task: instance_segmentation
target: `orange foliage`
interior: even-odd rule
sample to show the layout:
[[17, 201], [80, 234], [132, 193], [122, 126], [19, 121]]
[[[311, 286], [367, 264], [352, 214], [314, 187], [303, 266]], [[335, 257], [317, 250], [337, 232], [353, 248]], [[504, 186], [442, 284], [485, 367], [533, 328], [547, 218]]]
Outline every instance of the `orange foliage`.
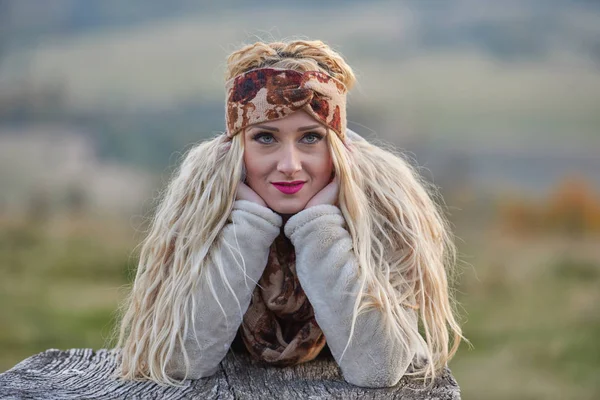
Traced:
[[526, 234], [531, 233], [537, 233], [541, 231], [566, 233], [576, 235], [580, 235], [592, 233], [600, 233], [600, 200], [594, 192], [588, 182], [578, 177], [569, 177], [562, 181], [546, 201], [527, 202], [522, 200], [511, 200], [500, 205], [500, 225], [514, 233]]

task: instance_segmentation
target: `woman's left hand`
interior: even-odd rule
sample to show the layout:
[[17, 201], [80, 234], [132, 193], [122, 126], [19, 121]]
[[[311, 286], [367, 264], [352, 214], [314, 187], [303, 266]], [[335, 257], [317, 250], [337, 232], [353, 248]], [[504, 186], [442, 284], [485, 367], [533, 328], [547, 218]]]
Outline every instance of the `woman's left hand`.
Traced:
[[339, 189], [339, 181], [336, 175], [333, 180], [320, 191], [311, 198], [304, 208], [306, 209], [310, 207], [323, 204], [338, 205]]

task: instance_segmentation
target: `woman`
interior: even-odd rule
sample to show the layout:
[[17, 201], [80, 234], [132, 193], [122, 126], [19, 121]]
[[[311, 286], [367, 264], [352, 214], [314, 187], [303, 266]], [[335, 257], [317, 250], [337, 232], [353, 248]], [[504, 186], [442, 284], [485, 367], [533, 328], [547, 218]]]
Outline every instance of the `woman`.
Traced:
[[405, 373], [434, 378], [456, 351], [462, 336], [452, 311], [446, 271], [455, 264], [455, 250], [447, 223], [428, 194], [426, 185], [400, 156], [367, 142], [346, 128], [346, 94], [356, 81], [352, 71], [341, 56], [319, 40], [251, 44], [229, 55], [226, 79], [226, 132], [191, 149], [168, 188], [142, 247], [136, 279], [125, 307], [117, 347], [121, 349], [117, 376], [125, 380], [149, 379], [161, 384], [179, 385], [178, 379], [207, 377], [215, 373], [237, 334], [252, 357], [274, 365], [287, 366], [313, 360], [327, 345], [347, 382], [364, 387], [394, 387]]

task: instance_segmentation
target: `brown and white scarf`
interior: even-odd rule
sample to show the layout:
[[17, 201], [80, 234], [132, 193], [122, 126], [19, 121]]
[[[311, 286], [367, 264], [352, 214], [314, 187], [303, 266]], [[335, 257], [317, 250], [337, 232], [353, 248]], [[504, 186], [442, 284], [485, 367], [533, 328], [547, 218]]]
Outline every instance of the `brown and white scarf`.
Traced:
[[295, 264], [295, 250], [289, 239], [282, 233], [275, 240], [271, 247], [266, 268], [254, 291], [250, 305], [244, 316], [240, 331], [241, 336], [246, 348], [254, 358], [278, 366], [288, 366], [313, 360], [320, 352], [326, 344], [326, 339], [315, 319], [313, 309], [297, 279]]

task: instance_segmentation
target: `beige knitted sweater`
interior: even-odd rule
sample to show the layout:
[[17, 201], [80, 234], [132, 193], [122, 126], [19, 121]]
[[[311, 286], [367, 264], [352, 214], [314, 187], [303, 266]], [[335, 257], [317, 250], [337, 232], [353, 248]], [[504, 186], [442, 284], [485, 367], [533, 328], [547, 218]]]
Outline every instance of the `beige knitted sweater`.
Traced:
[[[363, 314], [357, 318], [352, 339], [342, 359], [341, 355], [349, 338], [354, 304], [358, 293], [358, 283], [355, 278], [356, 260], [352, 247], [352, 239], [345, 227], [345, 221], [340, 209], [333, 205], [316, 205], [291, 216], [283, 228], [285, 233], [296, 249], [296, 272], [302, 288], [313, 307], [316, 319], [326, 338], [327, 344], [346, 381], [361, 387], [388, 387], [396, 385], [406, 371], [417, 353], [422, 354], [419, 345], [415, 343], [408, 352], [387, 334], [383, 322], [383, 316], [376, 309]], [[192, 366], [186, 378], [196, 379], [213, 375], [232, 344], [243, 318], [237, 303], [245, 312], [248, 308], [255, 286], [265, 269], [271, 245], [282, 229], [282, 217], [270, 209], [246, 200], [237, 200], [234, 204], [229, 221], [218, 238], [217, 248], [225, 264], [235, 266], [225, 271], [227, 281], [236, 294], [236, 300], [217, 271], [211, 274], [212, 284], [218, 294], [218, 303], [205, 280], [198, 283], [194, 296], [196, 304], [196, 330], [189, 333], [185, 340], [185, 346]], [[178, 350], [170, 361], [167, 371], [171, 377], [182, 379], [186, 373], [182, 355]], [[238, 267], [239, 255], [228, 249], [231, 243], [237, 244], [244, 257], [247, 278]], [[407, 317], [417, 327], [417, 313], [411, 312]]]

